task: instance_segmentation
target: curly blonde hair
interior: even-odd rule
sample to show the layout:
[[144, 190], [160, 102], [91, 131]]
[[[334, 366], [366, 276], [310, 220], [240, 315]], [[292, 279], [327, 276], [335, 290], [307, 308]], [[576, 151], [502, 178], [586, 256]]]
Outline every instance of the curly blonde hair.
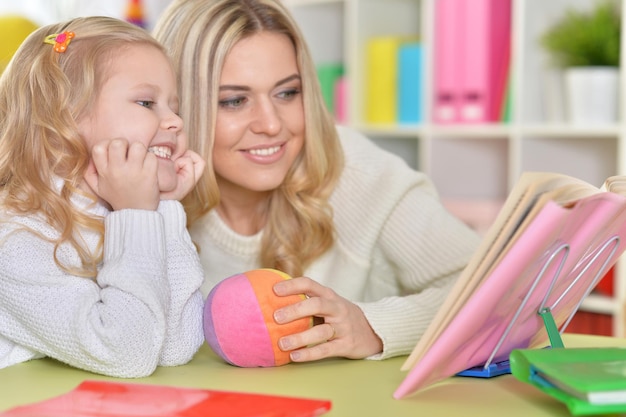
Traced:
[[[20, 215], [40, 215], [59, 233], [57, 238], [46, 238], [55, 244], [55, 260], [62, 269], [79, 276], [95, 278], [98, 263], [101, 262], [104, 231], [103, 220], [84, 213], [71, 203], [70, 196], [77, 191], [91, 157], [78, 129], [77, 122], [90, 111], [105, 80], [108, 63], [122, 48], [136, 44], [152, 45], [165, 53], [161, 45], [146, 31], [121, 20], [107, 17], [84, 17], [42, 27], [30, 34], [18, 49], [0, 77], [0, 206], [9, 213]], [[83, 265], [77, 268], [61, 265], [56, 257], [60, 245], [67, 242], [76, 250]], [[48, 35], [61, 33], [65, 31], [75, 32], [75, 36], [64, 53], [55, 52], [52, 45], [43, 42]], [[96, 253], [91, 253], [81, 240], [79, 230], [93, 230], [101, 235]], [[64, 183], [60, 190], [54, 184], [60, 180]]]
[[334, 226], [329, 198], [343, 168], [343, 154], [333, 119], [325, 107], [314, 64], [304, 38], [290, 13], [278, 0], [174, 0], [162, 14], [153, 32], [154, 36], [167, 48], [178, 70], [182, 115], [190, 141], [190, 147], [206, 159], [208, 167], [196, 188], [184, 201], [190, 224], [219, 204], [219, 192], [213, 168], [212, 158], [221, 72], [226, 56], [234, 45], [242, 39], [264, 31], [269, 31], [286, 35], [293, 44], [301, 76], [306, 130], [304, 148], [289, 172], [283, 184], [272, 193], [269, 204], [268, 222], [264, 230], [260, 263], [264, 267], [274, 267], [294, 276], [300, 276], [307, 266], [331, 247], [334, 241]]

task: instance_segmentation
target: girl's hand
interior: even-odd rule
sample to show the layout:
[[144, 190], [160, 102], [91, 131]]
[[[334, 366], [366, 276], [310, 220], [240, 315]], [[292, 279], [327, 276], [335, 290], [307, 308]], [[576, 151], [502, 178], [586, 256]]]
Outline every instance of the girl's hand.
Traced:
[[190, 150], [186, 150], [184, 154], [183, 154], [174, 161], [176, 165], [178, 180], [176, 189], [168, 192], [162, 192], [160, 196], [161, 200], [182, 200], [194, 187], [203, 173], [206, 163], [198, 154]]
[[313, 361], [329, 357], [344, 357], [354, 359], [364, 358], [381, 352], [383, 347], [381, 340], [374, 332], [362, 311], [357, 305], [341, 297], [332, 290], [306, 277], [299, 277], [279, 282], [273, 286], [275, 293], [280, 296], [299, 294], [306, 294], [308, 298], [300, 302], [278, 309], [274, 313], [274, 319], [280, 324], [306, 317], [312, 316], [323, 319], [323, 323], [314, 326], [303, 332], [282, 337], [277, 343], [282, 351], [291, 351], [291, 359], [295, 362]]
[[85, 181], [96, 195], [110, 205], [113, 210], [117, 210], [130, 208], [135, 209], [156, 210], [159, 203], [159, 192], [157, 174], [158, 162], [156, 156], [148, 152], [146, 146], [139, 142], [130, 143], [125, 139], [117, 138], [117, 139], [101, 141], [92, 147], [92, 158], [84, 176]]

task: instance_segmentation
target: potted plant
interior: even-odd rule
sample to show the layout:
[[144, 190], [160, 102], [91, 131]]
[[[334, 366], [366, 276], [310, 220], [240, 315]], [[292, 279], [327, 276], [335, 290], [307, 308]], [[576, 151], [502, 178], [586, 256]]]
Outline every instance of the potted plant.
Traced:
[[553, 64], [564, 69], [568, 111], [571, 121], [578, 123], [613, 123], [617, 117], [617, 110], [619, 78], [621, 25], [619, 0], [601, 0], [588, 10], [570, 9], [543, 34], [540, 40], [541, 44], [550, 54]]

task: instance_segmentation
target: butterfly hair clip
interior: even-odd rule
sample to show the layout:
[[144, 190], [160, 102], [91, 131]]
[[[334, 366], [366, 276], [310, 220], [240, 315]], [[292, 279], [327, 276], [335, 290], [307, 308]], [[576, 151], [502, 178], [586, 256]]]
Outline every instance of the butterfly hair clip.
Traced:
[[68, 45], [75, 36], [75, 33], [70, 31], [66, 31], [59, 34], [55, 34], [49, 35], [44, 39], [44, 43], [54, 45], [54, 51], [60, 53], [64, 53], [67, 49]]

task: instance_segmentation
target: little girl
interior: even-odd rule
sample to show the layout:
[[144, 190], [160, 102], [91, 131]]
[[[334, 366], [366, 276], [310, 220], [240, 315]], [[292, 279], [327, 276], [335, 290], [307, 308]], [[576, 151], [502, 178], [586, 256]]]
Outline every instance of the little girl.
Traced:
[[186, 229], [186, 217], [180, 200], [191, 191], [205, 166], [203, 160], [188, 148], [179, 112], [175, 71], [161, 46], [144, 30], [114, 18], [88, 17], [43, 27], [32, 33], [22, 44], [0, 78], [0, 368], [47, 356], [81, 369], [117, 377], [138, 377], [150, 375], [156, 367], [188, 363], [202, 343], [202, 298], [199, 289], [204, 277], [198, 256]]

